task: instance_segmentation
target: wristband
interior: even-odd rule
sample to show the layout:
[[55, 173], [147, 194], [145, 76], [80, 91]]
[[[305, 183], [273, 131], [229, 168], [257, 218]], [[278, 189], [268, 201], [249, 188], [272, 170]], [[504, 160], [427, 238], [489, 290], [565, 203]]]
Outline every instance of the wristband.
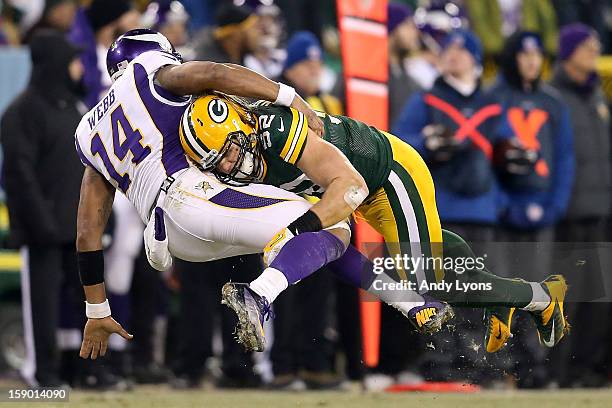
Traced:
[[278, 94], [274, 104], [282, 106], [287, 106], [288, 108], [292, 104], [296, 94], [295, 89], [282, 83], [278, 83], [279, 87]]
[[111, 315], [111, 311], [108, 299], [106, 299], [103, 303], [95, 304], [88, 303], [87, 301], [85, 302], [86, 306], [86, 318], [99, 319], [107, 317]]
[[97, 251], [77, 252], [77, 257], [80, 280], [83, 286], [89, 286], [104, 283], [104, 259], [102, 250], [95, 250]]
[[321, 221], [317, 214], [310, 210], [309, 210], [287, 226], [287, 229], [295, 235], [306, 232], [315, 232], [319, 231], [323, 229]]

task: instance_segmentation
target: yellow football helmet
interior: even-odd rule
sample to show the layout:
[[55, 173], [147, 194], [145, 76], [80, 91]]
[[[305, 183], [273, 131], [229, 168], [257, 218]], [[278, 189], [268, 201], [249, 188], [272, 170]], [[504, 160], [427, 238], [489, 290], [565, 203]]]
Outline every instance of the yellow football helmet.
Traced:
[[[197, 98], [188, 108], [183, 115], [179, 130], [180, 141], [187, 155], [205, 170], [211, 170], [221, 181], [242, 184], [261, 180], [265, 167], [259, 146], [257, 134], [257, 121], [246, 105], [234, 98], [220, 93], [214, 93]], [[237, 161], [230, 172], [226, 174], [216, 171], [216, 167], [233, 144], [237, 145], [240, 151]]]

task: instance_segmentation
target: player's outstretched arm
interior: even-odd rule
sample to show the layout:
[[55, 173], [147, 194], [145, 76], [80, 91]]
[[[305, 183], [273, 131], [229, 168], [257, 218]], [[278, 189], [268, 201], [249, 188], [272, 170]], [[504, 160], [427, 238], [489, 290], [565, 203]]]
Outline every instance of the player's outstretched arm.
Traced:
[[[162, 87], [178, 95], [199, 95], [211, 90], [217, 90], [228, 94], [257, 99], [262, 99], [293, 107], [306, 115], [310, 127], [317, 135], [322, 135], [324, 130], [323, 124], [321, 120], [304, 100], [297, 94], [284, 95], [279, 84], [251, 70], [236, 64], [215, 63], [208, 61], [193, 61], [178, 65], [171, 65], [164, 67], [157, 72], [156, 79]], [[284, 96], [292, 99], [284, 100]]]
[[87, 166], [83, 175], [77, 219], [77, 252], [80, 278], [83, 285], [86, 299], [86, 312], [88, 319], [84, 331], [80, 357], [96, 359], [98, 355], [104, 356], [107, 350], [108, 338], [112, 333], [117, 333], [128, 340], [132, 338], [110, 315], [110, 309], [106, 296], [104, 282], [104, 266], [102, 248], [102, 236], [112, 209], [115, 190], [96, 170]]
[[349, 217], [368, 195], [368, 188], [365, 181], [341, 151], [331, 144], [318, 137], [309, 130], [305, 147], [297, 165], [312, 182], [326, 189], [323, 196], [311, 209], [319, 218], [324, 229]]
[[90, 166], [86, 166], [83, 177], [81, 187], [77, 219], [77, 252], [84, 252], [102, 250], [102, 238], [106, 225], [111, 214], [115, 191], [113, 187], [103, 176]]

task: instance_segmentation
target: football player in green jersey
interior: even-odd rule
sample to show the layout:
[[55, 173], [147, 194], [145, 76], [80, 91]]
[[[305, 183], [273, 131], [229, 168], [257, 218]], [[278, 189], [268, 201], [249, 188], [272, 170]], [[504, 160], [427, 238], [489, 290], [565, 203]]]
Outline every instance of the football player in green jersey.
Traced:
[[[407, 254], [413, 262], [408, 266], [395, 265], [397, 276], [401, 281], [414, 281], [416, 289], [430, 288], [429, 282], [448, 282], [444, 290], [429, 290], [428, 294], [453, 306], [486, 308], [485, 342], [487, 351], [494, 352], [502, 348], [511, 335], [511, 319], [516, 307], [530, 312], [536, 324], [541, 342], [549, 348], [558, 343], [569, 327], [563, 314], [563, 303], [567, 287], [562, 276], [554, 275], [540, 283], [497, 277], [480, 265], [460, 270], [448, 269], [446, 259], [476, 258], [468, 244], [456, 234], [442, 229], [437, 211], [433, 181], [425, 162], [411, 146], [392, 135], [347, 117], [322, 114], [325, 130], [321, 138], [309, 130], [305, 116], [294, 109], [262, 103], [249, 105], [238, 99], [217, 93], [197, 98], [184, 113], [180, 129], [181, 141], [188, 156], [205, 170], [212, 170], [219, 179], [229, 184], [260, 183], [270, 184], [292, 192], [322, 198], [308, 212], [292, 223], [300, 228], [281, 231], [265, 250], [264, 257], [296, 233], [315, 231], [328, 227], [357, 212], [384, 237], [389, 253], [395, 258]], [[451, 315], [442, 305], [433, 311], [420, 307], [419, 314], [402, 311], [422, 326], [441, 312], [447, 318]], [[476, 284], [474, 290], [460, 290], [460, 283]], [[352, 254], [348, 252], [334, 264], [341, 263]], [[414, 262], [418, 258], [443, 262]], [[415, 307], [424, 303], [412, 302]]]

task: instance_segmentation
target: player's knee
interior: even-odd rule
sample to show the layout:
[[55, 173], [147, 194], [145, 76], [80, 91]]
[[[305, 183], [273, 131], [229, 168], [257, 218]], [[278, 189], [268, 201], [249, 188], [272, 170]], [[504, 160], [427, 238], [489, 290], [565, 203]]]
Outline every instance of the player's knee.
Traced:
[[454, 257], [461, 257], [474, 258], [475, 256], [471, 248], [467, 242], [459, 235], [451, 231], [443, 229], [442, 231], [443, 243], [443, 248], [445, 256]]

